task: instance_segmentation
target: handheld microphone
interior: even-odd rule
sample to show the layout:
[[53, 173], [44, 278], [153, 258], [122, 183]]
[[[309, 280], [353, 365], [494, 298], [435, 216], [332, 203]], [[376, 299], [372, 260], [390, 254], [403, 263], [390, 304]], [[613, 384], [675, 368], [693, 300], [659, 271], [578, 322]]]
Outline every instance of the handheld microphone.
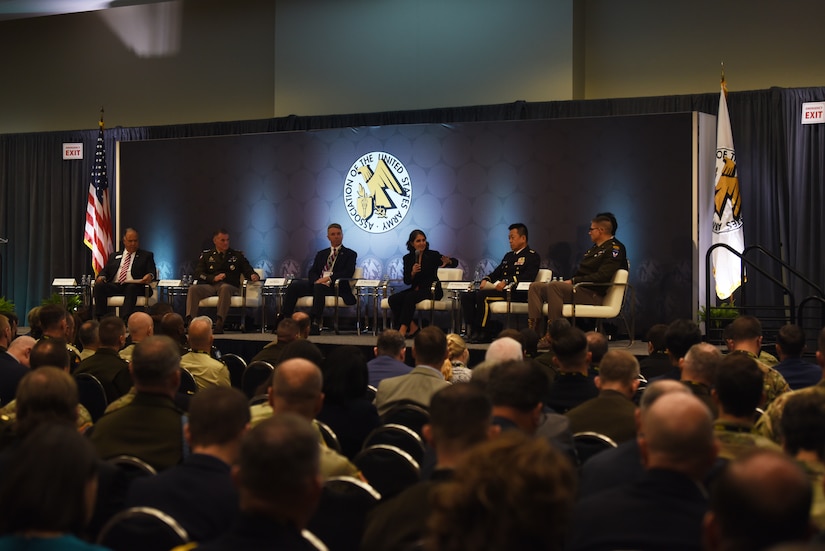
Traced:
[[420, 265], [421, 263], [422, 251], [418, 250], [420, 251], [416, 251], [416, 263]]

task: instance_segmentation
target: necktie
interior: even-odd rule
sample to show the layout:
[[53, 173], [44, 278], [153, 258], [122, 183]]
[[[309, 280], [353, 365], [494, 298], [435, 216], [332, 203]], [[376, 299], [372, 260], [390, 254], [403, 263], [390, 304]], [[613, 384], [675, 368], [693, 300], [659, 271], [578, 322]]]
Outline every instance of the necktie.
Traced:
[[126, 257], [122, 263], [121, 267], [118, 274], [118, 283], [124, 283], [126, 280], [129, 272], [131, 261], [132, 253], [126, 252]]
[[332, 251], [328, 257], [325, 267], [324, 266], [324, 271], [329, 271], [331, 270], [337, 256], [337, 249], [333, 247]]

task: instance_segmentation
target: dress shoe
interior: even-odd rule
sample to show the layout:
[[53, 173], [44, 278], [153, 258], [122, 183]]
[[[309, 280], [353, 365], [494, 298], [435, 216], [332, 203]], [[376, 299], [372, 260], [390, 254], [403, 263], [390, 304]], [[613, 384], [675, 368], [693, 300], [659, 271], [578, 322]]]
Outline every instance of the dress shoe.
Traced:
[[223, 334], [224, 332], [224, 322], [222, 318], [218, 317], [215, 323], [215, 327], [213, 331], [213, 334]]
[[539, 339], [537, 346], [537, 350], [549, 350], [551, 347], [551, 341], [550, 336], [546, 334]]
[[315, 323], [312, 323], [310, 329], [310, 335], [312, 336], [316, 336], [320, 335], [321, 332], [319, 324]]

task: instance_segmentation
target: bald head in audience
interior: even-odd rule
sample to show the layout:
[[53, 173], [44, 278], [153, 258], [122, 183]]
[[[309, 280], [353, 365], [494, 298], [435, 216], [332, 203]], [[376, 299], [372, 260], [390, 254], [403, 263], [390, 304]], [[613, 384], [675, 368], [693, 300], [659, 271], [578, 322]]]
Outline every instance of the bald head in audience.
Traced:
[[134, 312], [128, 319], [128, 328], [129, 334], [133, 343], [137, 343], [154, 333], [154, 321], [146, 312]]
[[323, 378], [319, 367], [312, 362], [301, 358], [292, 358], [279, 364], [274, 373], [269, 391], [269, 401], [275, 415], [285, 412], [295, 413], [309, 420], [315, 419], [323, 404]]
[[638, 438], [642, 459], [647, 469], [659, 468], [679, 472], [698, 481], [705, 477], [715, 461], [718, 451], [718, 445], [713, 434], [713, 420], [710, 410], [703, 402], [691, 394], [668, 392], [659, 398], [641, 414], [641, 428]]
[[18, 362], [27, 367], [30, 367], [30, 356], [33, 347], [37, 341], [31, 337], [26, 335], [22, 335], [13, 340], [10, 345], [7, 352], [15, 358]]

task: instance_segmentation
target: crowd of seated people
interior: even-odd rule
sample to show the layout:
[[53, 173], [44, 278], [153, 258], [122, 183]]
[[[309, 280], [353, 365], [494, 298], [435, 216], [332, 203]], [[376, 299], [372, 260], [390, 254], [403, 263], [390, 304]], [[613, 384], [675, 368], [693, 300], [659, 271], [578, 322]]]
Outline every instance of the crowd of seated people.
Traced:
[[[307, 528], [320, 526], [327, 549], [526, 549], [593, 550], [606, 549], [768, 549], [779, 544], [825, 544], [825, 382], [812, 383], [811, 368], [825, 369], [825, 329], [819, 334], [814, 363], [805, 361], [799, 349], [799, 327], [783, 327], [776, 368], [762, 349], [761, 323], [746, 315], [732, 321], [723, 347], [705, 343], [694, 321], [677, 320], [656, 329], [652, 349], [668, 363], [645, 371], [636, 357], [560, 320], [550, 325], [550, 351], [538, 354], [535, 330], [506, 331], [491, 344], [482, 363], [471, 362], [464, 341], [432, 325], [418, 330], [411, 344], [391, 328], [378, 336], [372, 359], [348, 344], [319, 348], [296, 321], [286, 321], [267, 350], [275, 370], [256, 391], [256, 402], [231, 384], [226, 365], [213, 357], [212, 324], [192, 319], [186, 349], [173, 313], [162, 312], [157, 320], [135, 311], [126, 324], [112, 315], [92, 324], [80, 323], [73, 343], [66, 314], [44, 306], [46, 316], [38, 322], [40, 338], [13, 336], [8, 318], [0, 315], [0, 396], [12, 397], [0, 405], [0, 551], [27, 539], [48, 537], [79, 549], [105, 549], [95, 544], [103, 526], [118, 512], [135, 505], [164, 511], [186, 530], [186, 549], [316, 549]], [[382, 446], [395, 454], [384, 466], [413, 465], [417, 479], [387, 498], [366, 464], [367, 438], [402, 408], [417, 408], [427, 419], [408, 428], [421, 448], [413, 454], [400, 439]], [[335, 525], [327, 516], [334, 494], [331, 483], [342, 480], [373, 492], [370, 503], [349, 504], [350, 523], [338, 540]], [[94, 374], [109, 405], [105, 414], [95, 419], [84, 405], [77, 375]], [[600, 433], [613, 442], [602, 451], [584, 453], [579, 437], [582, 433]], [[47, 484], [65, 493], [66, 501], [19, 499]], [[195, 390], [183, 396], [180, 377], [188, 364], [197, 374]], [[113, 460], [130, 455], [147, 466], [138, 477]]]

